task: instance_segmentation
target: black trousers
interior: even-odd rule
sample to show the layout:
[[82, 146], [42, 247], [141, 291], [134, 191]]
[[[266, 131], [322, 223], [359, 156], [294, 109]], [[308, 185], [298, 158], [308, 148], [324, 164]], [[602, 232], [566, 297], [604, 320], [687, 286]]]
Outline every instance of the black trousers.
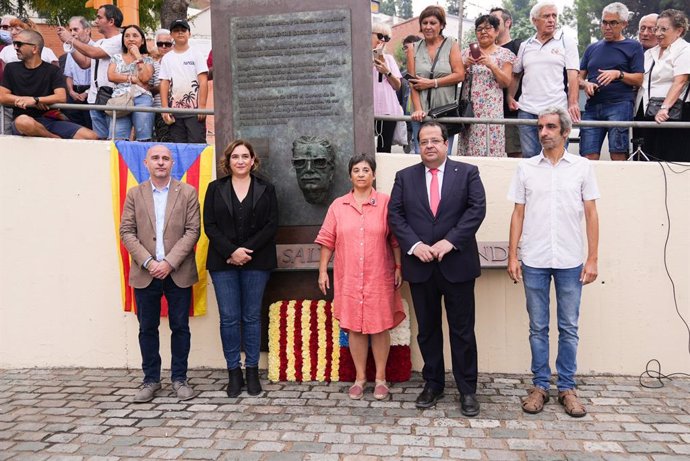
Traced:
[[379, 121], [381, 120], [375, 122], [375, 132], [377, 135], [377, 152], [383, 152], [390, 153], [391, 151], [393, 138], [397, 122], [393, 121]]
[[476, 392], [478, 368], [476, 339], [474, 330], [475, 318], [474, 280], [458, 283], [448, 282], [436, 266], [431, 278], [423, 283], [411, 283], [410, 288], [419, 329], [417, 339], [424, 362], [422, 375], [427, 385], [436, 391], [442, 391], [445, 387], [445, 369], [443, 353], [442, 311], [441, 300], [444, 299], [450, 342], [453, 374], [459, 391], [464, 394], [471, 394]]

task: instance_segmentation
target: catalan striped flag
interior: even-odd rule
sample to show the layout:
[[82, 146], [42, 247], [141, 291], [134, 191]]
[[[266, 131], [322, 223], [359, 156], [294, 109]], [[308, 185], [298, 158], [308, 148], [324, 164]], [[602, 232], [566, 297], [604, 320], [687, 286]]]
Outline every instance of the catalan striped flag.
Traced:
[[[149, 179], [149, 173], [144, 163], [147, 150], [153, 145], [162, 143], [150, 143], [122, 141], [115, 141], [111, 146], [111, 180], [115, 230], [120, 267], [122, 296], [125, 312], [136, 312], [136, 304], [134, 296], [134, 290], [128, 283], [130, 268], [130, 257], [120, 239], [119, 228], [127, 191], [131, 188]], [[214, 147], [203, 144], [183, 144], [163, 143], [172, 153], [174, 161], [172, 172], [172, 177], [193, 186], [197, 189], [201, 206], [201, 215], [203, 216], [204, 198], [214, 170]], [[205, 315], [207, 308], [207, 285], [206, 258], [209, 242], [203, 230], [197, 244], [195, 254], [199, 280], [193, 287], [193, 295], [190, 316]], [[167, 317], [167, 302], [163, 298], [161, 314]]]

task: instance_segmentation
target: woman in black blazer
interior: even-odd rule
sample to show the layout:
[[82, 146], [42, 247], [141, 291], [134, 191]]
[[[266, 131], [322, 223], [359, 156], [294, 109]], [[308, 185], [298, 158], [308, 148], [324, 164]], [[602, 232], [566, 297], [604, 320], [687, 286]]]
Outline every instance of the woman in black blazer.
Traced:
[[206, 194], [203, 215], [205, 232], [209, 239], [207, 268], [210, 272], [219, 308], [221, 340], [229, 374], [227, 393], [228, 397], [236, 397], [241, 393], [244, 383], [241, 367], [240, 344], [242, 339], [244, 344], [247, 392], [251, 395], [258, 395], [262, 391], [258, 371], [261, 330], [261, 305], [264, 289], [272, 271], [277, 265], [275, 240], [278, 224], [277, 198], [273, 184], [252, 174], [258, 169], [259, 161], [250, 143], [237, 139], [224, 150], [220, 166], [229, 175], [210, 183]]

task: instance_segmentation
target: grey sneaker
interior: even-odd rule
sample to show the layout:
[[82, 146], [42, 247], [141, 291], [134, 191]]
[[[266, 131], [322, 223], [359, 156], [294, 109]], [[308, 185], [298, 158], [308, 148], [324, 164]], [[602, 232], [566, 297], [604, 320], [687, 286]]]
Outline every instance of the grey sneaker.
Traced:
[[177, 398], [182, 401], [191, 399], [195, 397], [195, 393], [186, 381], [177, 381], [173, 383], [173, 388], [177, 394]]
[[156, 392], [161, 389], [161, 384], [159, 383], [148, 382], [143, 384], [140, 389], [134, 397], [133, 401], [137, 403], [143, 403], [151, 401], [155, 396]]

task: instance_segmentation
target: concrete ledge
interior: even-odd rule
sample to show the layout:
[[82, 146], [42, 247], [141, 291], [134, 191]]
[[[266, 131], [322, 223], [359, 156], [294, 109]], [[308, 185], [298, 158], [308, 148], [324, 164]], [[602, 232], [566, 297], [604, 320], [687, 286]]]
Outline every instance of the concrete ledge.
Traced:
[[[118, 267], [110, 185], [109, 144], [105, 142], [61, 141], [0, 136], [0, 215], [0, 368], [49, 367], [140, 367], [136, 318], [122, 311], [118, 282]], [[661, 360], [665, 372], [688, 370], [687, 331], [677, 314], [664, 264], [664, 244], [668, 227], [664, 199], [664, 177], [659, 164], [602, 162], [595, 165], [603, 199], [598, 202], [601, 224], [599, 280], [584, 290], [581, 312], [579, 370], [587, 374], [640, 374], [649, 358]], [[477, 329], [480, 371], [522, 373], [529, 371], [528, 331], [523, 288], [511, 282], [503, 269], [486, 269], [477, 283]], [[679, 310], [687, 320], [690, 316], [690, 175], [673, 174], [665, 166], [672, 230], [668, 245], [668, 268], [675, 281]], [[512, 205], [505, 198], [517, 160], [463, 158], [479, 166], [487, 192], [488, 215], [477, 237], [483, 241], [506, 241]], [[192, 319], [192, 348], [189, 367], [224, 367], [218, 331], [218, 317], [213, 290], [209, 288], [209, 315]], [[389, 192], [396, 170], [419, 161], [415, 155], [379, 154], [377, 176], [378, 190]], [[163, 326], [161, 338], [164, 365], [169, 362], [167, 334]], [[413, 367], [422, 368], [418, 350], [413, 346]], [[408, 287], [403, 287], [404, 298], [411, 304]], [[417, 331], [413, 317], [412, 345]]]

